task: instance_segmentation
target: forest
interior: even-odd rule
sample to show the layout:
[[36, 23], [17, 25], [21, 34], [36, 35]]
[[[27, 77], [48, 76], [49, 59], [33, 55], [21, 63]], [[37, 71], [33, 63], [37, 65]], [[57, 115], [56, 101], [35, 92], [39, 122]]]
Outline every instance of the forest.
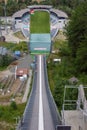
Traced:
[[[62, 39], [60, 40], [55, 40], [54, 44], [53, 45], [54, 49], [56, 46], [56, 50], [58, 50], [58, 53], [54, 54], [51, 54], [48, 59], [49, 62], [47, 67], [48, 67], [49, 82], [50, 84], [51, 90], [53, 94], [55, 100], [60, 111], [62, 108], [64, 93], [64, 91], [65, 85], [77, 87], [81, 84], [83, 84], [83, 86], [87, 86], [87, 2], [83, 2], [83, 3], [76, 7], [72, 13], [68, 24], [65, 28], [65, 32], [63, 32], [66, 37], [66, 40], [62, 41]], [[67, 94], [67, 98], [71, 100], [77, 99], [78, 97], [77, 93], [77, 89], [71, 90], [73, 89], [70, 89]], [[69, 79], [72, 77], [76, 77], [78, 80], [78, 82], [73, 84], [69, 82]], [[61, 63], [54, 63], [52, 59], [56, 57], [57, 58], [61, 58]], [[71, 92], [71, 96], [70, 94]], [[67, 109], [69, 109], [68, 107]]]
[[76, 7], [82, 3], [87, 1], [87, 0], [48, 0], [42, 1], [38, 3], [37, 0], [36, 1], [28, 0], [8, 0], [5, 2], [4, 0], [0, 0], [0, 16], [5, 16], [5, 9], [6, 11], [6, 15], [9, 16], [10, 16], [17, 11], [21, 9], [23, 9], [30, 5], [35, 5], [33, 4], [38, 5], [42, 4], [47, 5], [51, 5], [56, 8], [60, 9], [64, 11], [70, 16], [72, 12]]
[[[25, 0], [17, 0], [19, 1], [13, 0], [8, 0], [6, 4], [3, 0], [0, 4], [0, 16], [5, 16], [5, 8], [6, 10], [6, 15], [9, 16], [10, 16], [17, 11], [21, 9], [23, 9], [30, 5], [36, 4], [39, 5], [39, 4], [52, 5], [54, 8], [63, 10], [65, 12], [68, 14], [69, 18], [70, 19], [68, 24], [65, 29], [65, 32], [63, 32], [66, 37], [67, 40], [66, 41], [62, 41], [62, 45], [60, 40], [54, 41], [54, 45], [53, 45], [54, 47], [56, 43], [57, 44], [57, 48], [55, 48], [59, 50], [59, 52], [55, 57], [63, 59], [61, 60], [63, 61], [59, 64], [60, 63], [53, 63], [53, 59], [54, 55], [52, 53], [48, 58], [48, 62], [50, 59], [50, 63], [47, 64], [48, 71], [49, 81], [51, 89], [52, 92], [57, 105], [61, 111], [62, 108], [63, 100], [64, 87], [67, 83], [67, 85], [71, 85], [68, 81], [69, 78], [74, 76], [78, 78], [79, 82], [77, 84], [79, 87], [79, 84], [84, 84], [82, 85], [87, 86], [87, 0], [48, 0], [42, 1], [38, 3], [37, 1]], [[76, 95], [76, 91], [73, 91], [73, 96], [70, 96], [71, 100]]]

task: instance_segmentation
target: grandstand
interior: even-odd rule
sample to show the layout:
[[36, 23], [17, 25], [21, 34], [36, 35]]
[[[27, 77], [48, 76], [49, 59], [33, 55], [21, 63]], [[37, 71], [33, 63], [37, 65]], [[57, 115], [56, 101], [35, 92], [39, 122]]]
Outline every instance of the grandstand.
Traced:
[[49, 11], [50, 13], [50, 30], [51, 38], [53, 39], [61, 28], [61, 31], [65, 26], [67, 22], [68, 16], [66, 15], [67, 14], [59, 10], [55, 9], [52, 8], [52, 6], [44, 5], [31, 5], [33, 6], [28, 6], [28, 7], [27, 9], [23, 9], [17, 12], [12, 16], [14, 20], [13, 25], [14, 30], [16, 30], [20, 29], [21, 30], [23, 34], [26, 38], [29, 37], [30, 29], [30, 9], [39, 10]]

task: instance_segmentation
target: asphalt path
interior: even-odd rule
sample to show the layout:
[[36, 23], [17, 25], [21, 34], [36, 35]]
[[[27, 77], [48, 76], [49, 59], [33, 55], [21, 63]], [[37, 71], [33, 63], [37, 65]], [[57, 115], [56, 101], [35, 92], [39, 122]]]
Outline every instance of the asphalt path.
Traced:
[[[21, 59], [17, 60], [18, 64], [17, 65], [18, 68], [28, 68], [29, 69], [32, 62], [32, 59], [30, 55], [29, 54], [25, 56], [20, 58]], [[15, 71], [15, 66], [12, 66], [10, 69], [10, 71], [14, 73]]]

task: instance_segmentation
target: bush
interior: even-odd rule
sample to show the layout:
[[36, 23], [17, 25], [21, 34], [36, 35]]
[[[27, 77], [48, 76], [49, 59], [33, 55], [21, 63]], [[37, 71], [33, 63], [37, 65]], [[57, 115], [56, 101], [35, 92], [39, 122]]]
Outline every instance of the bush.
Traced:
[[0, 117], [2, 117], [3, 113], [3, 109], [0, 105]]
[[14, 110], [18, 109], [17, 108], [17, 106], [16, 102], [12, 101], [10, 105], [10, 107]]

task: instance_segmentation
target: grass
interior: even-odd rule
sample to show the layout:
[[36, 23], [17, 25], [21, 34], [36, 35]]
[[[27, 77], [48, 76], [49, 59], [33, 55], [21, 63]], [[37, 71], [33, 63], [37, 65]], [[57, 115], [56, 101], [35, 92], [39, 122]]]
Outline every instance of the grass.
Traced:
[[30, 33], [50, 33], [50, 17], [48, 12], [44, 11], [35, 11], [34, 15], [31, 15], [30, 26]]
[[50, 51], [44, 51], [36, 50], [38, 51], [34, 50], [36, 51], [31, 51], [31, 54], [47, 54], [48, 56], [49, 52]]
[[3, 121], [10, 123], [13, 123], [14, 125], [15, 121], [15, 117], [16, 119], [19, 115], [21, 117], [24, 111], [25, 105], [26, 104], [19, 104], [18, 106], [17, 104], [17, 109], [12, 108], [11, 104], [10, 106], [0, 106], [0, 122]]
[[16, 125], [16, 121], [18, 121], [18, 117], [22, 117], [23, 111], [24, 113], [25, 106], [26, 104], [25, 103], [23, 104], [16, 105], [15, 103], [11, 103], [10, 106], [0, 106], [0, 130], [13, 130], [17, 129], [15, 128], [17, 124]]
[[13, 34], [20, 39], [24, 40], [25, 38], [22, 33], [21, 31], [17, 32]]
[[11, 47], [12, 49], [15, 45], [15, 44], [8, 42], [10, 43], [4, 42], [0, 42], [0, 47], [6, 47], [6, 48], [11, 50]]
[[6, 69], [8, 67], [6, 66], [2, 66], [4, 67], [0, 67], [0, 71], [2, 71]]
[[5, 96], [0, 95], [0, 102], [9, 102], [9, 101], [11, 97], [11, 95]]

